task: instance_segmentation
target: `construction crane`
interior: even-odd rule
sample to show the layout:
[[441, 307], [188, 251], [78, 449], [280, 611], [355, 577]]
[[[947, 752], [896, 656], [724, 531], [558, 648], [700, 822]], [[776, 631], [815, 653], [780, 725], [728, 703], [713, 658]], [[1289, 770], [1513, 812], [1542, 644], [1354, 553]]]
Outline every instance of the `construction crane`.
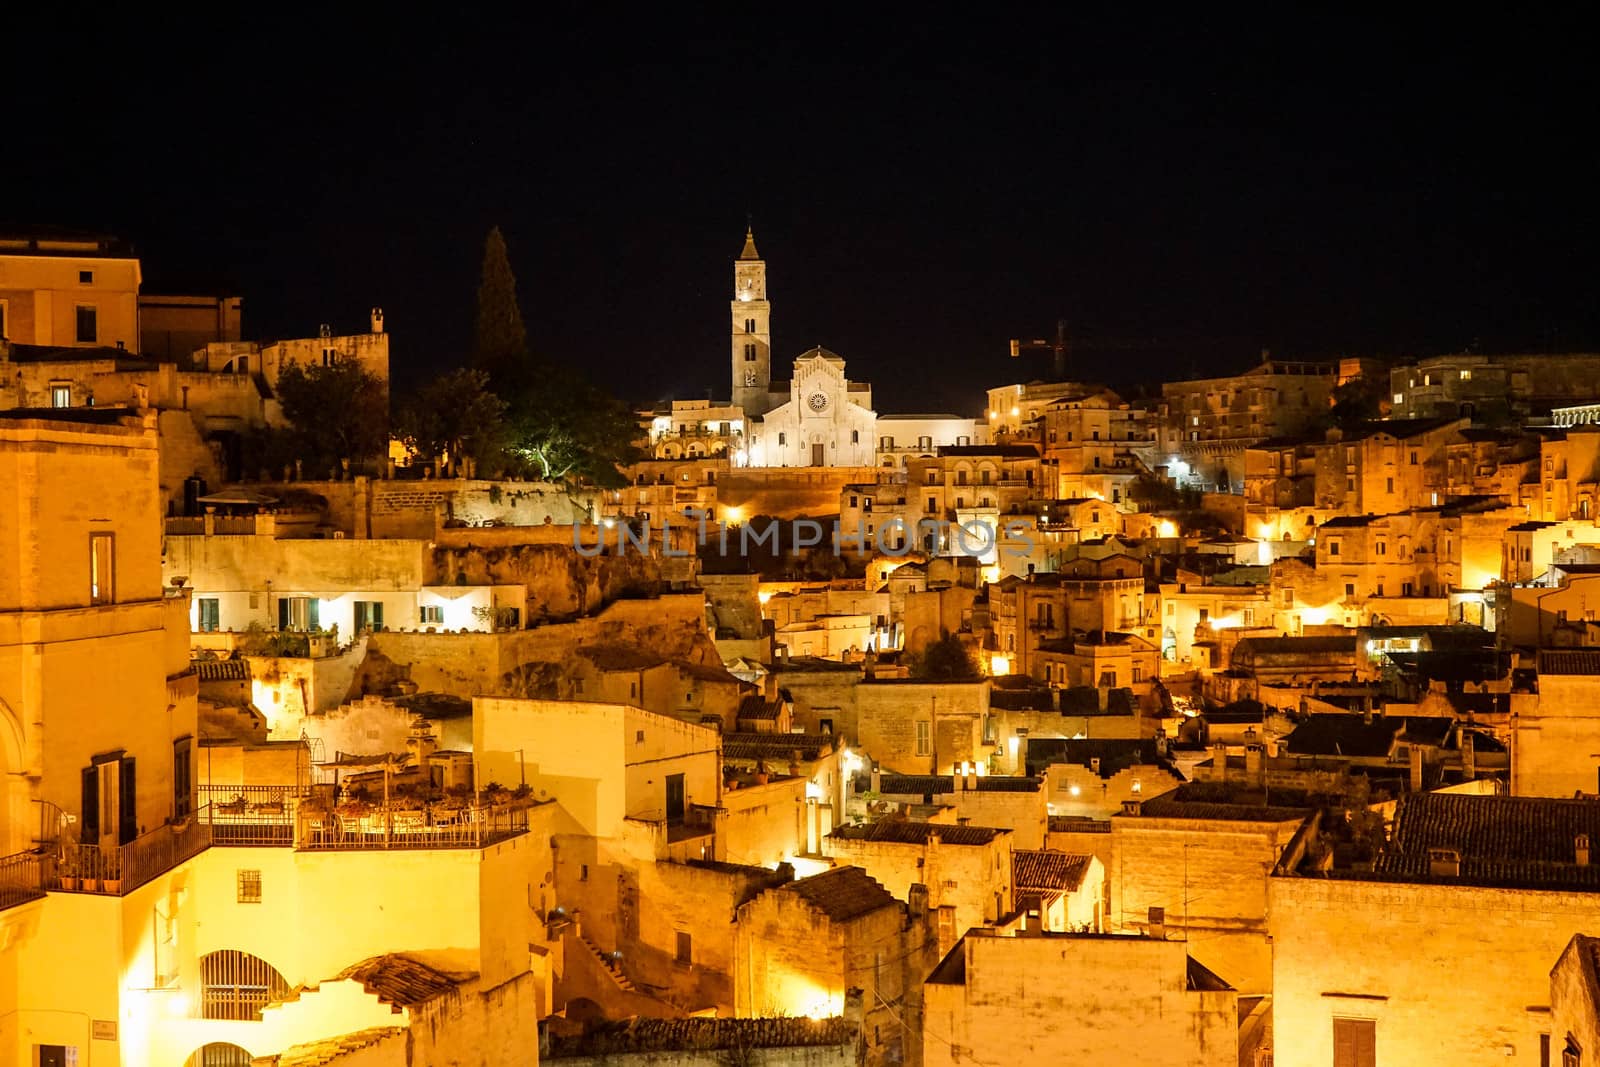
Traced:
[[1065, 381], [1067, 348], [1066, 331], [1066, 321], [1060, 318], [1056, 325], [1056, 336], [1054, 342], [1043, 339], [1026, 340], [1010, 339], [1010, 354], [1012, 358], [1019, 358], [1023, 350], [1049, 350], [1053, 352], [1054, 360], [1054, 377], [1056, 381]]

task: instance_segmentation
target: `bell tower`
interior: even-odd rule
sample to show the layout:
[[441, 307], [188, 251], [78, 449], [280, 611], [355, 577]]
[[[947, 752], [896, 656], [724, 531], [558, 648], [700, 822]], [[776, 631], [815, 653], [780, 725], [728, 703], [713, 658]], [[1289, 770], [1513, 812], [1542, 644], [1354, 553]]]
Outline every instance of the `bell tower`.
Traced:
[[731, 303], [731, 338], [732, 402], [752, 417], [765, 414], [770, 408], [771, 355], [770, 304], [767, 298], [766, 266], [756, 249], [752, 230], [748, 229], [741, 254], [735, 262], [733, 299]]

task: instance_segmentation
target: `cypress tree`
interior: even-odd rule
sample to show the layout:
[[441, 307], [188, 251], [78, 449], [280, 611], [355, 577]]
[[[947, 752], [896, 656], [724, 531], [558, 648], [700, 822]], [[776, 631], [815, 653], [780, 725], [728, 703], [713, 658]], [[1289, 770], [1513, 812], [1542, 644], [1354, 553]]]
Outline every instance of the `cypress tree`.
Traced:
[[495, 225], [487, 236], [478, 291], [474, 365], [487, 373], [494, 384], [505, 387], [521, 384], [518, 379], [525, 373], [528, 353], [526, 333], [516, 296], [516, 281], [509, 262], [505, 241], [499, 227]]

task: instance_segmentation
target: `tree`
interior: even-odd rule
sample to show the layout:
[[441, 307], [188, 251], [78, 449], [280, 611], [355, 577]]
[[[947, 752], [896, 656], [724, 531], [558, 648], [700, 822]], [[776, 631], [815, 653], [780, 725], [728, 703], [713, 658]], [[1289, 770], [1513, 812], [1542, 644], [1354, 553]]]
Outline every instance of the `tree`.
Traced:
[[473, 366], [487, 374], [494, 386], [502, 391], [527, 386], [528, 354], [527, 336], [517, 299], [515, 278], [510, 265], [506, 243], [497, 225], [489, 233], [486, 239], [477, 299], [477, 314]]
[[396, 418], [396, 435], [420, 456], [431, 460], [447, 454], [452, 467], [465, 457], [481, 465], [500, 454], [506, 445], [505, 402], [489, 390], [489, 375], [480, 369], [457, 369], [435, 379], [417, 390], [400, 409]]
[[1381, 414], [1381, 406], [1385, 383], [1358, 374], [1337, 387], [1332, 392], [1328, 418], [1332, 425], [1347, 428], [1352, 428], [1364, 422], [1378, 419]]
[[634, 442], [640, 433], [636, 415], [629, 407], [569, 369], [544, 362], [536, 375], [538, 380], [516, 393], [509, 404], [511, 451], [522, 458], [536, 476], [548, 481], [588, 479], [598, 485], [616, 487], [624, 483], [618, 467], [636, 462], [639, 452]]
[[362, 368], [358, 361], [340, 358], [325, 366], [290, 364], [279, 373], [276, 389], [284, 414], [293, 426], [296, 454], [311, 472], [335, 472], [343, 459], [358, 462], [371, 459], [387, 451], [389, 423], [386, 383]]
[[979, 675], [977, 664], [958, 635], [945, 632], [940, 639], [929, 644], [911, 663], [910, 672], [913, 677], [934, 680], [961, 680], [974, 678]]

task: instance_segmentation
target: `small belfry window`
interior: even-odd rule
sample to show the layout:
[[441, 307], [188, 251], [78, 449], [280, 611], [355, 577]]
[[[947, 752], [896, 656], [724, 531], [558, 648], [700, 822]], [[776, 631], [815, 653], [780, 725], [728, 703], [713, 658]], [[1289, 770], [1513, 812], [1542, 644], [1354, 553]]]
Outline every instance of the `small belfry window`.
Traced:
[[90, 538], [90, 604], [110, 604], [114, 598], [114, 535], [110, 533], [93, 533]]

